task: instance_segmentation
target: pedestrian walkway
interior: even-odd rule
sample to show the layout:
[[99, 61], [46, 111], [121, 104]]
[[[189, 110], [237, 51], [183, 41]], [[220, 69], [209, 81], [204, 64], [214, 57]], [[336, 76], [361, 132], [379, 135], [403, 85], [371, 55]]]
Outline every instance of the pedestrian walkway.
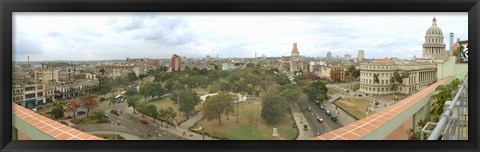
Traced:
[[[126, 133], [116, 131], [115, 134], [115, 135], [119, 135], [125, 139], [126, 140], [145, 140], [140, 137]], [[113, 134], [113, 132], [111, 131], [86, 131], [87, 133], [92, 134]]]
[[[212, 140], [212, 137], [210, 137], [205, 134], [203, 139], [202, 135], [194, 132], [189, 131], [187, 127], [191, 127], [187, 125], [188, 124], [195, 123], [196, 121], [193, 119], [192, 118], [198, 119], [197, 121], [200, 119], [202, 119], [201, 118], [198, 114], [193, 117], [185, 122], [183, 123], [187, 123], [182, 127], [177, 127], [171, 126], [167, 128], [168, 127], [162, 127], [161, 128], [159, 120], [154, 123], [150, 123], [147, 125], [151, 125], [155, 127], [158, 127], [173, 134], [183, 137], [190, 140], [203, 140], [205, 137], [205, 140]], [[142, 114], [139, 113], [133, 114], [133, 109], [134, 108], [130, 107], [126, 109], [126, 114], [133, 116], [139, 119], [143, 118], [142, 117]], [[152, 118], [145, 115], [145, 119], [150, 120], [152, 120]], [[214, 138], [214, 140], [218, 140], [219, 139]], [[187, 121], [191, 120], [190, 121], [190, 122]]]
[[203, 117], [203, 111], [201, 111], [199, 112], [195, 115], [190, 118], [186, 121], [180, 124], [179, 127], [185, 129], [189, 130], [187, 129], [192, 126], [197, 122], [200, 121]]
[[296, 140], [308, 140], [312, 138], [313, 138], [311, 131], [303, 129], [303, 125], [308, 124], [306, 125], [310, 126], [304, 117], [304, 115], [295, 108], [290, 108], [292, 109], [296, 109], [291, 111], [295, 121], [297, 127], [299, 131], [299, 134]]
[[66, 124], [67, 122], [67, 125], [71, 127], [76, 125], [70, 121], [72, 120], [68, 119], [70, 120], [63, 120]]

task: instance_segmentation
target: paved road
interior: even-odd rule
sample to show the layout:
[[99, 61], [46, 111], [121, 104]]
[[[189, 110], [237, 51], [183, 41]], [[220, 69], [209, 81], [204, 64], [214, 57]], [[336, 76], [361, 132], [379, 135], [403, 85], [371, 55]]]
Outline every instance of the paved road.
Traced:
[[[324, 134], [332, 130], [339, 129], [337, 128], [343, 127], [341, 124], [330, 119], [330, 117], [325, 114], [325, 110], [322, 110], [316, 106], [314, 102], [310, 101], [308, 101], [300, 104], [303, 111], [303, 113], [311, 128], [314, 135], [315, 136], [319, 135]], [[319, 116], [324, 119], [323, 123], [319, 122], [317, 119], [318, 115]], [[308, 112], [306, 108], [307, 105], [311, 107], [312, 111]], [[334, 112], [331, 109], [332, 113]]]
[[[108, 119], [112, 122], [116, 122], [114, 124], [110, 123], [96, 124], [86, 124], [76, 125], [76, 127], [85, 131], [112, 131], [112, 134], [114, 130], [127, 133], [138, 136], [145, 140], [186, 140], [186, 138], [181, 137], [164, 130], [151, 124], [143, 124], [139, 122], [139, 119], [125, 113], [121, 114], [118, 116], [110, 113], [110, 108], [104, 111], [109, 115]], [[126, 106], [126, 102], [118, 105], [118, 107]], [[117, 125], [116, 121], [120, 121], [119, 125]], [[148, 136], [149, 132], [151, 136]]]

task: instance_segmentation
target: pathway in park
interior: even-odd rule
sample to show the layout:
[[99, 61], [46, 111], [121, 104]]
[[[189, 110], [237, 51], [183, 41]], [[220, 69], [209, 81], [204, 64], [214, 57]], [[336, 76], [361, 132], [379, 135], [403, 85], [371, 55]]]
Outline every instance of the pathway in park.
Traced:
[[[297, 127], [299, 131], [299, 134], [296, 140], [307, 140], [311, 139], [313, 134], [311, 129], [305, 130], [304, 131], [303, 127], [305, 124], [309, 126], [310, 126], [304, 117], [304, 115], [296, 108], [291, 108], [292, 110], [292, 114], [294, 117], [295, 122]], [[294, 109], [296, 110], [293, 110]]]

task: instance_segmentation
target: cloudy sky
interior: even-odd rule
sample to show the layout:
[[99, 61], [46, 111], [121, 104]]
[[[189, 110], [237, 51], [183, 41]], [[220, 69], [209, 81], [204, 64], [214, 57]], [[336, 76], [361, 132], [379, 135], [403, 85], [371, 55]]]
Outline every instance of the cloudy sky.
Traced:
[[357, 50], [365, 50], [366, 58], [379, 58], [390, 57], [409, 58], [415, 56], [421, 56], [422, 45], [424, 41], [425, 31], [431, 26], [433, 17], [437, 17], [437, 24], [442, 30], [445, 38], [444, 43], [448, 46], [450, 32], [455, 33], [455, 39], [468, 39], [468, 21], [466, 12], [456, 13], [320, 13], [57, 13], [17, 13], [13, 14], [13, 47], [14, 61], [26, 61], [28, 55], [32, 61], [53, 60], [95, 60], [135, 58], [170, 58], [173, 53], [188, 57], [203, 57], [207, 55], [225, 57], [254, 57], [256, 51], [258, 56], [264, 54], [268, 57], [290, 55], [293, 42], [298, 43], [298, 48], [301, 55], [317, 57], [324, 57], [329, 50], [335, 56], [342, 56], [347, 53], [356, 58]]

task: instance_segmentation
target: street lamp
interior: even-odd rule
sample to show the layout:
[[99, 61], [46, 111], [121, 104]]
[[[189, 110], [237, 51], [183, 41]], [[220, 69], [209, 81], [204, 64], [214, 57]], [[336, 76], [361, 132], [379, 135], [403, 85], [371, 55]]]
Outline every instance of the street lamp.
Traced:
[[115, 127], [114, 129], [115, 124], [112, 120], [111, 122], [112, 123], [112, 127], [113, 131], [112, 129], [113, 136], [112, 138], [113, 138], [114, 141], [115, 139]]

